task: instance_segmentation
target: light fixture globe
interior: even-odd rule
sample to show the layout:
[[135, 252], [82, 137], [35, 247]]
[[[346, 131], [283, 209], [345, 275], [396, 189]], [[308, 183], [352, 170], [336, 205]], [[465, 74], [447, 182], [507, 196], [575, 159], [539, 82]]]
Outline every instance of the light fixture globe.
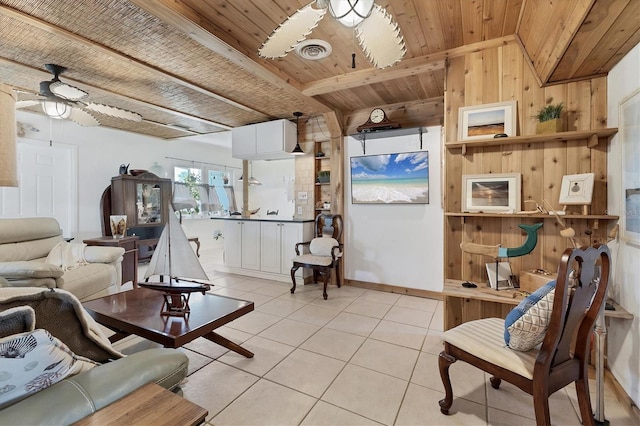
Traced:
[[374, 5], [374, 0], [325, 0], [328, 6], [329, 13], [343, 25], [349, 28], [357, 26], [359, 24], [370, 15]]
[[51, 118], [58, 119], [65, 119], [69, 117], [71, 113], [71, 106], [61, 102], [47, 100], [42, 102], [42, 108], [45, 114]]

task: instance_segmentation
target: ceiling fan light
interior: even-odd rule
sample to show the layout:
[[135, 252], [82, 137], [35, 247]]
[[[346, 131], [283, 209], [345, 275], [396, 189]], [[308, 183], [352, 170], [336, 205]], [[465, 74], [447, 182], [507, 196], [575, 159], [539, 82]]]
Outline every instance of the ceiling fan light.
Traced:
[[327, 0], [328, 5], [328, 9], [331, 15], [343, 25], [349, 28], [357, 26], [359, 24], [370, 15], [374, 5], [374, 0]]
[[71, 107], [68, 105], [60, 102], [50, 101], [42, 101], [42, 108], [45, 114], [51, 118], [58, 119], [65, 119], [69, 117], [71, 113]]

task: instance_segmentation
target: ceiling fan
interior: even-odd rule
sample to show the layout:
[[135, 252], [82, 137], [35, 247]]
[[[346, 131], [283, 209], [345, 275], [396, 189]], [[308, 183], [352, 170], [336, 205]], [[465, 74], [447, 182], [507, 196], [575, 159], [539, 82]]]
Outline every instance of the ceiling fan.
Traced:
[[[327, 12], [342, 24], [348, 27], [353, 27], [355, 34], [363, 51], [371, 63], [377, 68], [383, 68], [391, 66], [400, 61], [406, 52], [404, 40], [397, 23], [392, 18], [387, 11], [372, 0], [314, 0], [306, 6], [298, 10], [275, 29], [258, 50], [259, 55], [264, 58], [273, 59], [283, 57], [292, 50], [310, 34]], [[353, 61], [351, 66], [355, 68]]]
[[96, 113], [112, 117], [138, 122], [142, 121], [142, 116], [134, 112], [106, 105], [81, 101], [90, 96], [87, 92], [76, 87], [60, 81], [59, 77], [67, 68], [53, 64], [45, 64], [44, 67], [54, 75], [53, 80], [40, 82], [40, 90], [39, 95], [45, 99], [16, 101], [16, 108], [26, 108], [40, 104], [45, 114], [52, 118], [59, 119], [68, 119], [82, 126], [98, 126], [101, 122], [91, 113]]

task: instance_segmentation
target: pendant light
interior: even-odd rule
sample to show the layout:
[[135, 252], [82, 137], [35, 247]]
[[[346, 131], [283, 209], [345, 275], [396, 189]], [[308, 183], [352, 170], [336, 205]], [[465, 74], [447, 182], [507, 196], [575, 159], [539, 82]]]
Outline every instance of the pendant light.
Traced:
[[291, 154], [296, 156], [305, 154], [300, 145], [299, 140], [299, 117], [303, 115], [303, 113], [301, 112], [294, 112], [293, 114], [296, 118], [296, 144]]
[[[250, 163], [251, 170], [250, 172], [250, 176], [248, 181], [248, 185], [251, 185], [258, 186], [263, 184], [256, 178], [252, 175], [252, 164]], [[243, 176], [242, 174], [238, 180], [238, 181], [242, 181], [243, 180]]]

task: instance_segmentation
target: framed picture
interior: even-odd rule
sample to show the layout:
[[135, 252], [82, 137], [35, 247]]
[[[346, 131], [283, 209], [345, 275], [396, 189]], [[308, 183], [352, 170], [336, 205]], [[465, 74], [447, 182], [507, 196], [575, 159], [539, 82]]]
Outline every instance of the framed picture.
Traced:
[[623, 214], [621, 216], [621, 237], [624, 241], [640, 246], [640, 128], [637, 123], [640, 116], [640, 88], [619, 103], [619, 136], [621, 141], [622, 173]]
[[564, 205], [589, 205], [591, 204], [594, 181], [594, 173], [567, 175], [563, 176], [559, 200], [559, 204]]
[[464, 107], [459, 107], [458, 128], [458, 140], [467, 140], [491, 138], [498, 134], [505, 134], [509, 136], [516, 136], [517, 115], [517, 104], [515, 100], [511, 101]]
[[499, 174], [462, 175], [462, 212], [488, 212], [513, 213], [520, 211], [521, 201], [521, 173], [505, 173]]
[[350, 157], [351, 181], [352, 204], [370, 203], [377, 204], [429, 204], [429, 156], [427, 151], [419, 151], [415, 152]]

